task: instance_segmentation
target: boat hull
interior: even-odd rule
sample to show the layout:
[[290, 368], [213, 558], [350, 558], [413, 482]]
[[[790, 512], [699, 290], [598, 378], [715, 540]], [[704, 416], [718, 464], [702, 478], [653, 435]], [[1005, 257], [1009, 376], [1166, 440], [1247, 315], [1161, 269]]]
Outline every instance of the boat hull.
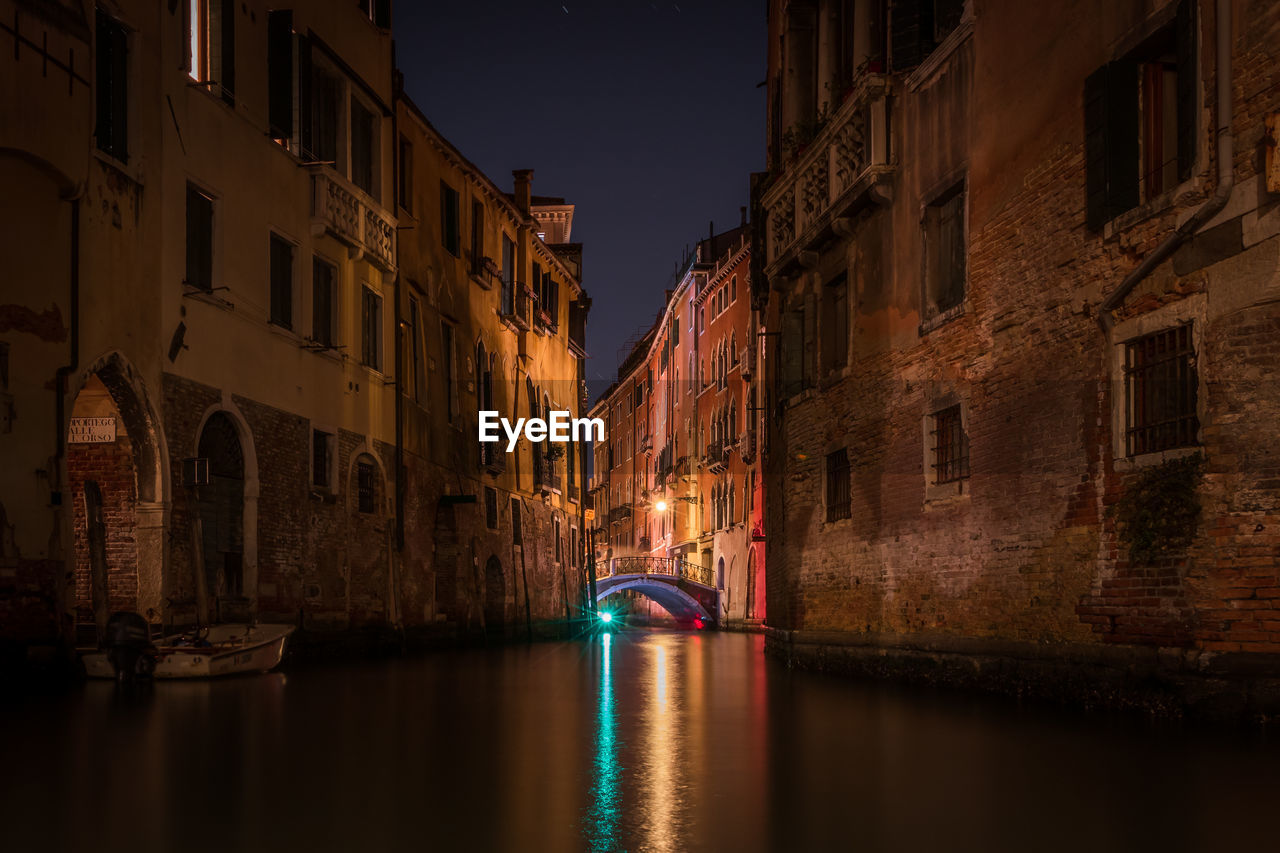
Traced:
[[[206, 678], [245, 673], [268, 672], [282, 661], [288, 636], [295, 628], [287, 625], [265, 625], [253, 626], [221, 625], [209, 629], [206, 646], [178, 645], [181, 636], [170, 637], [159, 643], [154, 656], [156, 663], [152, 677], [160, 679]], [[94, 651], [81, 655], [87, 676], [93, 678], [116, 678], [115, 671], [105, 651]]]

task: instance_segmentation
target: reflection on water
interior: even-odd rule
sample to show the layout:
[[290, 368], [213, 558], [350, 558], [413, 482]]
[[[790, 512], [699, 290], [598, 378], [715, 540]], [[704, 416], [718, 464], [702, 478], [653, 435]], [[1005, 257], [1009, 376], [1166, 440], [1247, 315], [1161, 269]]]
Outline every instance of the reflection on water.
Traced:
[[591, 788], [590, 808], [585, 829], [592, 851], [613, 851], [619, 846], [616, 835], [619, 813], [619, 769], [615, 753], [615, 719], [613, 705], [613, 687], [611, 679], [611, 633], [605, 633], [601, 638], [600, 684], [598, 694], [598, 712], [595, 722], [595, 770]]
[[761, 638], [739, 635], [626, 632], [576, 642], [465, 651], [403, 661], [295, 669], [284, 675], [158, 685], [126, 694], [107, 683], [92, 683], [63, 695], [0, 699], [4, 770], [0, 777], [0, 849], [112, 851], [471, 850], [631, 851], [880, 850], [1087, 851], [1276, 849], [1271, 817], [1280, 794], [1280, 749], [1262, 734], [1229, 734], [1155, 726], [1130, 718], [1085, 717], [948, 694], [901, 690], [786, 671], [761, 655]]

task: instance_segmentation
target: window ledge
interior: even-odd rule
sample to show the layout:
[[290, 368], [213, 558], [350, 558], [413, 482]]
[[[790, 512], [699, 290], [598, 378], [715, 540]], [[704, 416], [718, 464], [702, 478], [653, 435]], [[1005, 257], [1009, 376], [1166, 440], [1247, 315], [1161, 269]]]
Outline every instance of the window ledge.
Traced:
[[925, 511], [938, 510], [967, 506], [970, 502], [971, 492], [967, 485], [971, 481], [967, 478], [962, 480], [939, 484], [926, 483], [925, 492]]
[[145, 185], [137, 162], [139, 158], [135, 157], [133, 164], [119, 160], [112, 155], [94, 146], [93, 152], [94, 156], [100, 163], [113, 169], [127, 179], [140, 186]]
[[1165, 462], [1197, 455], [1203, 452], [1203, 446], [1197, 445], [1196, 446], [1186, 447], [1137, 455], [1117, 458], [1114, 462], [1114, 470], [1118, 473], [1125, 473], [1158, 465]]
[[1114, 217], [1103, 225], [1102, 235], [1105, 241], [1114, 239], [1121, 233], [1171, 210], [1179, 203], [1193, 204], [1203, 192], [1204, 182], [1199, 176], [1195, 176], [1160, 195]]
[[918, 328], [918, 335], [922, 337], [942, 326], [966, 314], [969, 309], [969, 301], [967, 297], [960, 303], [921, 322]]

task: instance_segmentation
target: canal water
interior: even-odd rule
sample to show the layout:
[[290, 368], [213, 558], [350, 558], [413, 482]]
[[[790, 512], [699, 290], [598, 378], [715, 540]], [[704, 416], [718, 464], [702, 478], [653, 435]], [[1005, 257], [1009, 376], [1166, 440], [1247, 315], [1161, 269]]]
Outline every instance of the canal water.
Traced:
[[0, 705], [0, 850], [257, 851], [329, 850], [848, 851], [1203, 851], [1280, 849], [1280, 745], [1263, 733], [1233, 733], [1155, 724], [1131, 717], [1086, 716], [946, 693], [901, 689], [789, 671], [763, 656], [760, 636], [633, 630], [570, 642], [441, 653], [415, 659], [301, 668], [264, 676], [159, 685], [125, 694], [109, 683], [90, 683], [65, 694], [5, 699]]

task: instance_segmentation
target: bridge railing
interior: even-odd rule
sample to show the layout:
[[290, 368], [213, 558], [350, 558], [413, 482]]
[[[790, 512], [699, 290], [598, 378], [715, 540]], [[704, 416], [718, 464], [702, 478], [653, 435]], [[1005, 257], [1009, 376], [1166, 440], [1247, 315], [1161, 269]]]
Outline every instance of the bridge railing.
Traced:
[[610, 562], [610, 575], [640, 574], [659, 575], [689, 580], [707, 586], [712, 586], [711, 570], [681, 558], [643, 555], [632, 555], [612, 558]]

